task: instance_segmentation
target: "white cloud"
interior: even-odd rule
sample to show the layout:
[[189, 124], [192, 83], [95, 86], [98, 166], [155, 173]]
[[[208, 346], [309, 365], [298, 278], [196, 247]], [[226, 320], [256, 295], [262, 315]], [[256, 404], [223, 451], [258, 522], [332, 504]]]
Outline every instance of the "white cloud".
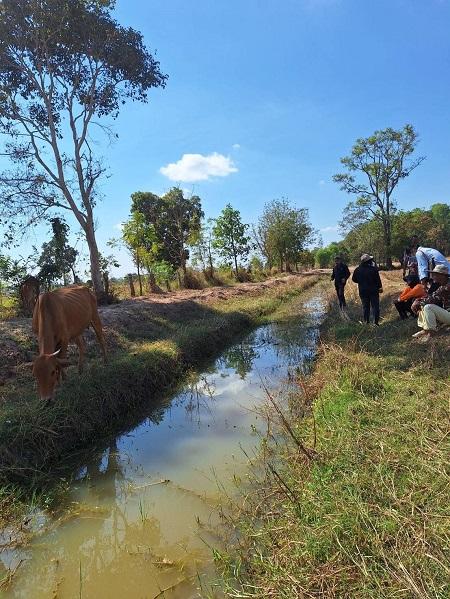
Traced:
[[233, 162], [230, 158], [216, 152], [205, 156], [200, 154], [184, 154], [178, 162], [169, 164], [160, 168], [160, 172], [172, 181], [183, 182], [191, 182], [207, 180], [211, 177], [224, 177], [230, 174], [238, 171]]
[[339, 225], [334, 225], [332, 226], [328, 226], [320, 229], [320, 232], [337, 232], [339, 229]]
[[122, 232], [124, 223], [118, 223], [114, 225], [114, 229], [118, 230], [118, 231]]
[[236, 143], [232, 145], [233, 149], [240, 149], [241, 145], [240, 147], [240, 144]]

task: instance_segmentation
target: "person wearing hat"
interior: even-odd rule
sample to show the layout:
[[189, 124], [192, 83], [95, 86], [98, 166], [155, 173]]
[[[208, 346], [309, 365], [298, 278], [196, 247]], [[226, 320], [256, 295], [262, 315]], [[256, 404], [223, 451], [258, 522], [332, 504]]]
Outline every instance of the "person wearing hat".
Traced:
[[347, 281], [350, 276], [350, 272], [347, 265], [342, 260], [341, 256], [336, 256], [331, 278], [332, 282], [334, 280], [336, 292], [338, 298], [339, 304], [340, 309], [342, 310], [346, 307], [345, 292], [345, 286]]
[[407, 287], [402, 292], [394, 304], [402, 320], [406, 319], [409, 313], [414, 317], [411, 307], [415, 299], [419, 299], [424, 298], [427, 294], [425, 286], [420, 283], [418, 276], [410, 275], [406, 277]]
[[412, 336], [418, 338], [422, 343], [430, 340], [437, 330], [438, 324], [450, 325], [450, 270], [445, 264], [438, 264], [432, 270], [428, 271], [432, 278], [433, 282], [439, 285], [438, 289], [423, 299], [417, 300], [412, 304], [412, 309], [418, 316], [418, 326], [423, 329]]
[[379, 295], [383, 290], [379, 272], [374, 263], [373, 256], [366, 253], [360, 257], [360, 265], [353, 271], [352, 281], [358, 284], [358, 289], [362, 304], [363, 310], [363, 318], [365, 323], [370, 323], [370, 312], [372, 308], [372, 312], [375, 326], [379, 326], [380, 309], [379, 302]]

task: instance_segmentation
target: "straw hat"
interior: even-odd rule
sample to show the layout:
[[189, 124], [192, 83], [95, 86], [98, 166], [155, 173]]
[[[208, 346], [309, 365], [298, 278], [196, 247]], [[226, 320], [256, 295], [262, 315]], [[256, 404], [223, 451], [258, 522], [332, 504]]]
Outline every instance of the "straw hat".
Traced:
[[428, 270], [427, 272], [431, 273], [440, 274], [448, 276], [450, 276], [449, 274], [449, 270], [447, 266], [443, 264], [439, 264], [435, 266], [433, 270]]
[[365, 253], [361, 256], [360, 261], [360, 263], [364, 263], [373, 260], [373, 256], [369, 254]]

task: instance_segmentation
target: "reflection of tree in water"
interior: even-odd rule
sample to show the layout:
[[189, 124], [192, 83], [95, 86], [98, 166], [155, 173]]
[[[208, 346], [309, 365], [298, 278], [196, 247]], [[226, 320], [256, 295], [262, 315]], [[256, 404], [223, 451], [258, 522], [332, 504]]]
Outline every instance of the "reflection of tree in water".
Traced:
[[301, 367], [304, 362], [310, 360], [314, 354], [314, 349], [316, 344], [317, 332], [316, 328], [311, 328], [308, 323], [304, 318], [299, 321], [298, 317], [291, 323], [277, 323], [272, 325], [273, 342], [273, 346], [277, 356], [282, 359], [289, 366]]
[[198, 422], [200, 422], [201, 412], [202, 410], [210, 411], [210, 403], [214, 398], [216, 388], [215, 387], [214, 381], [205, 376], [201, 376], [191, 381], [184, 395], [185, 407], [187, 413], [193, 418], [194, 414], [197, 415]]
[[246, 375], [252, 370], [254, 360], [258, 358], [260, 354], [255, 350], [256, 340], [256, 335], [252, 335], [240, 343], [233, 346], [223, 353], [222, 359], [223, 367], [234, 369], [241, 379], [245, 379]]

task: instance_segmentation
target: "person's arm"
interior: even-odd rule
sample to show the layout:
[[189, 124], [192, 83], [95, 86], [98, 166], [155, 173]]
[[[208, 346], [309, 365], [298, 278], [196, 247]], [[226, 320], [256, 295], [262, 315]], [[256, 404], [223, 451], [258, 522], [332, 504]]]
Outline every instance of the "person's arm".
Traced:
[[443, 305], [446, 291], [446, 286], [442, 285], [434, 292], [426, 297], [422, 299], [418, 300], [422, 307], [429, 304], [433, 304], [441, 306]]
[[352, 281], [356, 283], [358, 283], [359, 282], [358, 277], [358, 269], [357, 267], [353, 273], [352, 280]]
[[418, 273], [420, 281], [423, 282], [424, 279], [427, 279], [428, 275], [427, 271], [428, 267], [428, 256], [420, 249], [418, 249], [416, 253], [416, 257], [418, 265]]
[[410, 287], [406, 287], [402, 292], [399, 297], [399, 301], [406, 301], [412, 297], [411, 292], [413, 291]]
[[378, 269], [377, 270], [376, 272], [377, 276], [377, 282], [379, 291], [382, 292], [383, 290], [382, 284]]
[[333, 268], [331, 277], [331, 281], [333, 281], [335, 278], [335, 269]]
[[345, 265], [345, 281], [347, 281], [350, 276], [350, 271], [347, 265]]

